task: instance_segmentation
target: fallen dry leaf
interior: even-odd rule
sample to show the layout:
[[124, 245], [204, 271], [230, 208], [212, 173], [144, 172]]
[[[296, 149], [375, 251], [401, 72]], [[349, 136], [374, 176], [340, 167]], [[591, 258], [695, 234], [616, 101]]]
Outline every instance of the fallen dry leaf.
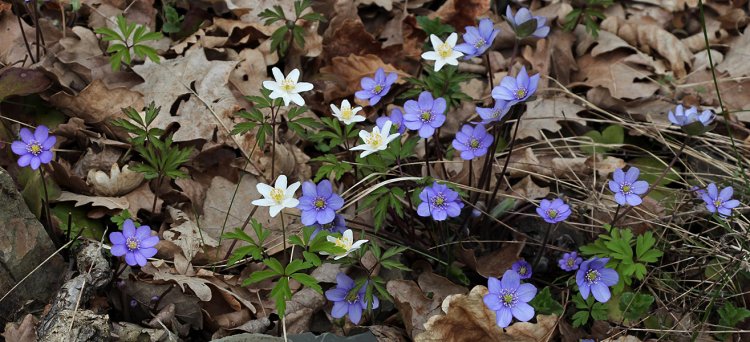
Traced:
[[642, 67], [627, 63], [626, 59], [633, 54], [623, 51], [615, 51], [610, 53], [605, 54], [594, 57], [590, 55], [581, 56], [578, 60], [578, 64], [580, 69], [573, 77], [574, 82], [568, 86], [583, 85], [594, 87], [599, 86], [607, 88], [614, 97], [620, 99], [636, 99], [654, 95], [660, 86], [646, 79], [650, 73]]
[[171, 241], [180, 247], [187, 261], [192, 261], [195, 255], [204, 251], [203, 246], [218, 247], [218, 242], [206, 233], [204, 234], [200, 228], [183, 212], [170, 206], [167, 210], [174, 222], [171, 228], [163, 232], [163, 236], [165, 240]]
[[517, 139], [522, 139], [530, 137], [534, 138], [538, 140], [542, 139], [542, 130], [546, 130], [552, 132], [557, 132], [562, 128], [557, 121], [573, 121], [585, 126], [585, 120], [578, 116], [578, 113], [586, 109], [569, 99], [561, 97], [545, 98], [540, 97], [535, 100], [527, 104], [527, 112], [522, 116], [520, 126], [518, 130]]
[[738, 77], [750, 75], [750, 63], [748, 63], [748, 58], [750, 58], [750, 29], [746, 29], [744, 33], [737, 38], [730, 46], [729, 52], [727, 53], [723, 62], [719, 64], [716, 68], [719, 71], [727, 73], [733, 77]]
[[486, 287], [480, 285], [473, 288], [469, 294], [463, 294], [451, 295], [442, 302], [442, 310], [445, 314], [431, 317], [425, 325], [425, 332], [415, 337], [416, 342], [438, 341], [473, 342], [479, 341], [534, 342], [550, 340], [554, 336], [557, 319], [557, 315], [536, 315], [537, 323], [516, 322], [504, 330], [495, 324], [495, 313], [487, 308], [483, 301], [483, 296], [489, 292]]
[[321, 74], [333, 84], [326, 88], [324, 94], [324, 101], [329, 102], [336, 99], [352, 96], [356, 91], [361, 90], [360, 79], [366, 76], [373, 77], [377, 69], [382, 67], [387, 73], [396, 72], [399, 77], [396, 84], [404, 84], [405, 78], [411, 76], [391, 65], [384, 62], [377, 55], [369, 54], [362, 56], [351, 54], [346, 57], [334, 57], [331, 65], [324, 67], [320, 69]]
[[50, 98], [50, 102], [55, 106], [61, 108], [72, 117], [78, 117], [90, 124], [118, 118], [126, 118], [122, 112], [121, 108], [131, 107], [139, 109], [143, 107], [144, 102], [142, 94], [124, 88], [112, 89], [108, 89], [101, 80], [95, 80], [85, 88], [78, 95], [71, 95], [64, 92], [59, 92], [55, 94]]
[[130, 205], [127, 199], [123, 197], [115, 197], [91, 196], [81, 195], [65, 191], [63, 191], [57, 199], [58, 202], [74, 201], [76, 207], [90, 204], [95, 207], [102, 207], [113, 210], [123, 210], [128, 209]]
[[102, 171], [90, 169], [87, 176], [87, 181], [98, 195], [105, 196], [118, 196], [126, 194], [135, 189], [144, 181], [144, 174], [139, 172], [131, 171], [127, 165], [120, 169], [119, 164], [114, 163], [111, 168], [109, 174]]
[[23, 319], [20, 324], [13, 323], [9, 323], [5, 326], [5, 330], [2, 335], [6, 342], [33, 342], [37, 341], [36, 329], [37, 319], [31, 314], [27, 314]]
[[475, 26], [478, 18], [484, 17], [490, 9], [491, 1], [489, 0], [448, 0], [439, 7], [432, 17], [439, 17], [443, 23], [450, 24], [458, 30], [462, 32], [465, 26]]

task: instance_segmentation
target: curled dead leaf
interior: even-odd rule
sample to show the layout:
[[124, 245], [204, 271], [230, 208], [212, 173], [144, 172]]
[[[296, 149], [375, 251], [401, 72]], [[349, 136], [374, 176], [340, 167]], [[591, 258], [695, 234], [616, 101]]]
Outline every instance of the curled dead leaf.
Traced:
[[72, 201], [76, 202], [75, 206], [77, 207], [89, 204], [96, 207], [102, 207], [113, 210], [121, 210], [128, 209], [130, 205], [127, 199], [122, 197], [89, 196], [70, 193], [72, 192], [63, 191], [57, 199], [58, 202]]
[[350, 96], [360, 89], [360, 78], [367, 76], [372, 77], [377, 69], [382, 67], [387, 73], [391, 72], [395, 72], [400, 76], [396, 84], [403, 84], [406, 77], [411, 76], [390, 64], [386, 64], [381, 58], [373, 54], [359, 55], [351, 54], [346, 57], [334, 57], [331, 65], [319, 69], [323, 75], [332, 82], [332, 85], [326, 88], [324, 92], [324, 101], [327, 102], [336, 99]]
[[98, 170], [89, 170], [87, 177], [87, 181], [93, 188], [96, 194], [104, 196], [118, 196], [126, 194], [137, 188], [144, 181], [144, 175], [139, 172], [131, 171], [127, 164], [121, 169], [116, 162], [111, 168], [109, 174]]

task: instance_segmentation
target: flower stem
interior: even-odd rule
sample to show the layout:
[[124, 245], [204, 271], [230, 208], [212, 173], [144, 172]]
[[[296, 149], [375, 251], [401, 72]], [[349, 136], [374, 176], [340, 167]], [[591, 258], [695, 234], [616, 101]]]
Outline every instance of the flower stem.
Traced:
[[425, 154], [424, 159], [425, 157], [425, 163], [427, 176], [429, 177], [431, 176], [430, 173], [429, 158], [428, 151], [429, 153], [428, 146], [428, 141], [426, 137], [425, 140], [425, 145], [424, 143]]
[[548, 225], [544, 235], [541, 247], [541, 249], [535, 258], [533, 263], [532, 266], [532, 270], [537, 268], [535, 267], [537, 267], [546, 248], [550, 234], [550, 233], [557, 224], [554, 224], [550, 223]]
[[20, 7], [16, 5], [16, 1], [12, 1], [12, 4], [15, 8], [16, 6], [17, 18], [18, 23], [22, 36], [28, 55], [31, 60], [32, 64], [36, 64], [36, 61], [33, 55], [27, 38], [22, 23], [21, 16], [21, 12]]
[[46, 182], [45, 172], [42, 165], [39, 168], [44, 195], [44, 207], [47, 224], [46, 230], [52, 240], [56, 246], [61, 246], [61, 244], [54, 232], [51, 219], [51, 212], [49, 204], [49, 197]]
[[280, 214], [280, 218], [282, 231], [282, 235], [283, 241], [282, 240], [283, 246], [284, 260], [285, 260], [284, 264], [286, 265], [287, 259], [287, 246], [286, 229], [283, 217], [284, 215], [282, 210], [279, 214]]
[[[487, 209], [492, 210], [496, 196], [503, 179], [504, 179], [506, 170], [509, 165], [509, 161], [513, 152], [517, 134], [521, 123], [521, 115], [519, 114], [515, 127], [508, 146], [508, 150], [506, 158], [503, 167], [500, 172], [491, 196], [490, 197], [487, 202], [488, 204]], [[489, 180], [486, 184], [489, 185]]]
[[491, 90], [494, 84], [493, 75], [493, 74], [491, 66], [491, 63], [489, 55], [489, 51], [488, 51], [485, 56], [485, 60], [486, 64], [488, 77], [490, 88]]
[[620, 211], [622, 206], [619, 204], [618, 204], [612, 220], [610, 223], [610, 226], [613, 227], [614, 227], [614, 223], [617, 221], [618, 215]]
[[276, 114], [278, 114], [274, 111], [275, 107], [272, 104], [271, 109], [272, 131], [272, 155], [271, 176], [270, 180], [273, 181], [275, 178], [275, 162], [276, 156], [275, 152], [276, 140]]

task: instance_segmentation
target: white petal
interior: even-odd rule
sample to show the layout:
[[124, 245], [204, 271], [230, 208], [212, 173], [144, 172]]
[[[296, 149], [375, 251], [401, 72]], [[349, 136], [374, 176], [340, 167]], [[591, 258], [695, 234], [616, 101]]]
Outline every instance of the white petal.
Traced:
[[437, 59], [435, 62], [434, 69], [436, 72], [442, 69], [442, 67], [446, 64], [445, 60], [441, 59]]
[[428, 60], [437, 60], [440, 58], [438, 54], [434, 51], [427, 51], [429, 52], [424, 52], [421, 56], [423, 59]]
[[353, 244], [351, 249], [349, 250], [351, 251], [357, 249], [358, 249], [365, 243], [369, 241], [367, 240], [358, 240]]
[[446, 41], [447, 44], [452, 47], [456, 47], [455, 46], [457, 42], [457, 37], [458, 39], [457, 32], [456, 34], [455, 32], [450, 35], [449, 36]]
[[271, 81], [263, 81], [263, 87], [274, 92], [281, 91], [280, 87], [279, 87], [277, 82]]
[[330, 104], [330, 107], [332, 111], [334, 116], [339, 117], [341, 116], [341, 110], [334, 105], [335, 104]]
[[273, 217], [277, 216], [280, 211], [284, 208], [282, 205], [274, 205], [270, 207], [269, 212], [270, 216]]
[[342, 110], [344, 110], [348, 108], [351, 108], [351, 105], [348, 100], [344, 99], [342, 102], [341, 107]]
[[279, 175], [275, 183], [275, 188], [285, 190], [287, 187], [287, 177], [284, 175]]
[[285, 191], [285, 197], [292, 197], [296, 194], [295, 193], [300, 186], [302, 184], [298, 181], [289, 186]]
[[295, 68], [287, 75], [287, 79], [290, 79], [293, 83], [297, 83], [299, 79], [300, 73], [300, 71], [299, 70]]
[[264, 207], [276, 205], [276, 204], [273, 200], [265, 198], [261, 199], [255, 200], [254, 199], [251, 203], [256, 206], [262, 206]]
[[299, 200], [298, 200], [294, 198], [286, 198], [282, 203], [283, 206], [287, 208], [292, 208], [296, 207], [299, 203]]
[[276, 81], [276, 83], [281, 83], [285, 78], [283, 74], [279, 68], [278, 67], [274, 67], [272, 70], [272, 73]]
[[300, 82], [295, 85], [294, 92], [302, 92], [309, 91], [313, 89], [313, 85], [312, 83], [304, 82]]
[[[299, 106], [304, 106], [305, 104], [305, 102], [303, 98], [298, 94], [290, 94], [288, 96], [291, 102], [293, 102]], [[289, 103], [285, 104], [288, 105], [288, 104]]]
[[345, 239], [347, 241], [353, 241], [353, 233], [351, 229], [347, 229], [343, 234], [343, 239]]
[[433, 34], [430, 35], [430, 40], [434, 50], [437, 50], [437, 47], [443, 44], [443, 42], [440, 38]]
[[273, 189], [270, 185], [262, 183], [258, 183], [256, 186], [257, 191], [264, 197], [269, 198], [270, 198], [270, 194]]

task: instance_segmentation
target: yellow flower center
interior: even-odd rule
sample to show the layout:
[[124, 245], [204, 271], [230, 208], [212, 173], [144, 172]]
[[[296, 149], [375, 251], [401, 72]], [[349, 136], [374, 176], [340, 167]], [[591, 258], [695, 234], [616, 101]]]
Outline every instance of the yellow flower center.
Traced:
[[526, 275], [527, 273], [527, 268], [525, 266], [521, 266], [519, 269], [519, 275]]
[[337, 238], [335, 242], [334, 242], [336, 246], [348, 250], [351, 248], [351, 242], [344, 238]]
[[586, 273], [585, 278], [585, 280], [590, 283], [594, 283], [598, 281], [599, 279], [599, 272], [595, 270], [590, 270]]
[[452, 53], [453, 48], [448, 44], [446, 43], [442, 43], [444, 44], [439, 45], [437, 49], [437, 52], [440, 57], [444, 59], [449, 57], [453, 54]]
[[346, 108], [342, 107], [341, 112], [341, 114], [342, 118], [347, 120], [352, 118], [353, 114], [353, 111], [351, 107]]
[[31, 142], [33, 143], [29, 144], [27, 150], [34, 155], [38, 155], [42, 152], [42, 148], [40, 144], [37, 142]]
[[474, 44], [475, 48], [480, 48], [486, 44], [485, 40], [484, 39], [480, 39]]
[[714, 201], [714, 206], [718, 208], [719, 207], [723, 204], [722, 200], [720, 199], [718, 199]]
[[472, 139], [470, 142], [470, 147], [474, 149], [476, 149], [480, 147], [480, 142], [476, 139]]
[[423, 122], [426, 122], [431, 121], [432, 117], [432, 113], [429, 111], [423, 111], [420, 117]]
[[551, 218], [555, 218], [557, 216], [558, 212], [554, 209], [551, 209], [547, 210], [547, 215]]
[[382, 136], [378, 133], [373, 132], [365, 141], [368, 145], [374, 148], [381, 146], [383, 142], [383, 140]]
[[378, 84], [374, 86], [372, 91], [376, 94], [378, 94], [385, 88], [382, 85]]
[[626, 184], [621, 187], [622, 191], [622, 192], [627, 193], [629, 193], [631, 190], [631, 186], [628, 184]]
[[280, 87], [284, 90], [284, 91], [289, 92], [293, 91], [295, 87], [295, 82], [290, 79], [284, 79], [281, 83]]
[[270, 191], [270, 196], [272, 200], [278, 203], [281, 203], [284, 199], [284, 191], [281, 189], [275, 188]]
[[445, 199], [443, 198], [445, 197], [439, 196], [435, 198], [434, 203], [437, 206], [441, 206], [445, 204]]
[[574, 266], [575, 262], [576, 261], [572, 258], [568, 258], [566, 264], [570, 267]]
[[314, 205], [316, 209], [325, 209], [326, 205], [326, 203], [324, 199], [322, 198], [318, 198], [314, 201]]
[[500, 298], [501, 298], [502, 303], [507, 307], [511, 307], [515, 304], [516, 300], [515, 295], [510, 292], [506, 292], [508, 293], [501, 294]]
[[126, 247], [130, 250], [132, 251], [138, 249], [139, 245], [139, 242], [136, 238], [132, 237], [131, 237], [126, 240]]
[[516, 91], [516, 95], [517, 99], [521, 99], [525, 97], [527, 93], [526, 89], [522, 88], [520, 88]]

